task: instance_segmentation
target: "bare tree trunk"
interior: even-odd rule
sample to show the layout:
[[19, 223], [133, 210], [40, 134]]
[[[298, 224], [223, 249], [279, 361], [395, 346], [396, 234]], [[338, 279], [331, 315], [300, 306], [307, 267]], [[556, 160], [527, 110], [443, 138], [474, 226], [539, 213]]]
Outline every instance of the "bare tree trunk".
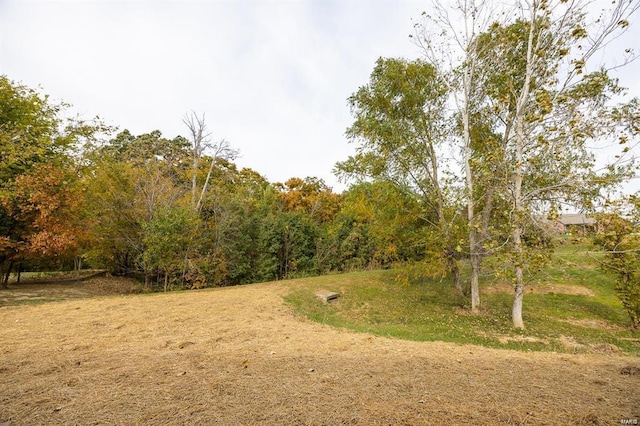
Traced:
[[215, 158], [213, 158], [209, 169], [200, 195], [195, 206], [196, 212], [200, 212], [202, 208], [202, 203], [205, 195], [208, 189], [208, 187], [213, 169], [215, 165]]
[[524, 147], [526, 142], [525, 127], [525, 115], [531, 89], [531, 82], [534, 65], [534, 51], [537, 47], [534, 39], [537, 24], [538, 3], [534, 1], [531, 5], [526, 61], [525, 78], [517, 100], [515, 118], [515, 159], [513, 183], [513, 210], [514, 215], [513, 226], [513, 245], [516, 257], [514, 266], [515, 270], [514, 298], [512, 310], [512, 321], [515, 328], [523, 329], [522, 309], [524, 293], [524, 278], [523, 274], [524, 252], [522, 237], [524, 218], [523, 190], [524, 168]]
[[12, 269], [14, 263], [14, 259], [10, 259], [7, 268], [2, 279], [2, 286], [4, 289], [8, 289], [8, 283]]
[[525, 329], [524, 325], [522, 313], [524, 293], [523, 270], [522, 266], [517, 265], [515, 269], [516, 279], [514, 289], [514, 299], [512, 309], [512, 319], [514, 327], [520, 329]]
[[[524, 293], [524, 278], [523, 274], [524, 248], [522, 240], [523, 207], [522, 203], [523, 159], [523, 140], [518, 136], [516, 152], [516, 163], [514, 181], [514, 205], [515, 215], [512, 235], [515, 254], [515, 277], [514, 298], [512, 310], [512, 321], [515, 328], [523, 329], [524, 325], [522, 317], [522, 309]], [[515, 133], [520, 133], [520, 129]]]
[[482, 257], [478, 250], [475, 232], [472, 232], [470, 236], [470, 245], [472, 252], [470, 257], [471, 271], [470, 287], [471, 295], [471, 304], [473, 313], [478, 313], [481, 305], [480, 303], [479, 279]]
[[7, 289], [8, 287], [7, 283], [5, 283], [4, 276], [4, 260], [0, 261], [0, 278], [2, 282], [2, 287], [3, 289]]
[[[4, 278], [4, 266], [5, 258], [0, 258], [0, 280], [3, 276]], [[7, 288], [4, 285], [4, 280], [2, 280], [2, 288], [5, 289]]]
[[460, 269], [458, 263], [453, 254], [451, 249], [447, 254], [448, 268], [452, 275], [453, 283], [455, 287], [459, 292], [462, 296], [466, 296], [465, 292], [462, 286]]
[[189, 114], [184, 115], [183, 122], [187, 127], [190, 133], [192, 145], [192, 186], [191, 190], [192, 194], [192, 203], [195, 207], [197, 199], [197, 175], [200, 159], [204, 151], [208, 146], [208, 138], [211, 134], [207, 133], [204, 114], [201, 118], [193, 111]]
[[[471, 164], [473, 153], [471, 137], [471, 113], [476, 61], [472, 45], [475, 39], [475, 12], [470, 12], [463, 7], [465, 19], [465, 41], [461, 46], [470, 61], [462, 73], [462, 89], [463, 103], [459, 108], [461, 115], [463, 127], [463, 144], [467, 205], [467, 220], [469, 243], [471, 271], [470, 287], [471, 299], [471, 309], [473, 313], [479, 312], [481, 303], [480, 298], [479, 283], [480, 267], [482, 260], [482, 256], [477, 228], [477, 221], [474, 189], [476, 178]], [[468, 5], [475, 9], [474, 2]], [[466, 25], [470, 23], [470, 28]]]
[[479, 278], [481, 261], [481, 253], [479, 249], [478, 235], [475, 227], [476, 223], [476, 219], [474, 193], [474, 177], [471, 165], [471, 160], [472, 152], [470, 131], [469, 112], [468, 107], [470, 100], [470, 76], [467, 75], [465, 79], [465, 107], [461, 109], [463, 121], [463, 135], [465, 147], [464, 152], [467, 205], [467, 220], [469, 231], [469, 243], [471, 270], [470, 290], [471, 294], [471, 308], [473, 313], [478, 313], [480, 306]]
[[524, 325], [522, 317], [522, 309], [524, 293], [524, 276], [523, 272], [524, 252], [524, 248], [522, 239], [523, 221], [522, 185], [523, 179], [523, 136], [522, 121], [516, 126], [517, 132], [516, 163], [514, 181], [514, 211], [515, 211], [512, 237], [515, 256], [515, 277], [514, 298], [512, 312], [513, 327], [523, 329]]

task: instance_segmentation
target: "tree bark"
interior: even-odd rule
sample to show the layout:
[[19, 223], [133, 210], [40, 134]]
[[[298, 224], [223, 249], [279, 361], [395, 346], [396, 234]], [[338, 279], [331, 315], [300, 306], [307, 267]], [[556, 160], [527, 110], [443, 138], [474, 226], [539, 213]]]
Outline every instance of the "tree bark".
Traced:
[[[522, 315], [522, 311], [525, 285], [524, 284], [523, 261], [524, 249], [522, 241], [522, 230], [520, 226], [520, 210], [518, 212], [512, 236], [516, 258], [515, 268], [514, 299], [512, 309], [512, 320], [514, 328], [524, 329], [524, 324]], [[522, 178], [520, 175], [520, 180], [516, 179], [516, 184], [521, 183]], [[520, 201], [518, 197], [516, 201]]]
[[[465, 144], [465, 169], [467, 200], [467, 221], [469, 229], [469, 243], [471, 270], [470, 290], [471, 294], [471, 308], [473, 313], [478, 313], [480, 306], [479, 277], [480, 272], [481, 256], [476, 228], [475, 200], [474, 199], [474, 177], [471, 165], [471, 159], [472, 153], [469, 117], [469, 113], [465, 106], [462, 111], [463, 121], [463, 128]], [[466, 101], [468, 105], [470, 95], [467, 94]], [[465, 90], [470, 90], [470, 88], [465, 88]]]
[[523, 274], [523, 270], [521, 266], [516, 266], [516, 279], [514, 295], [514, 299], [512, 309], [512, 319], [514, 327], [520, 329], [525, 329], [522, 315], [522, 311], [524, 294]]
[[4, 275], [2, 278], [2, 285], [3, 289], [8, 289], [8, 283], [11, 271], [14, 263], [14, 259], [10, 259], [6, 271], [4, 271]]
[[524, 293], [524, 279], [523, 275], [524, 249], [522, 238], [524, 215], [523, 190], [524, 168], [524, 147], [526, 142], [525, 127], [525, 115], [530, 93], [534, 62], [534, 34], [536, 30], [538, 5], [535, 1], [532, 5], [528, 34], [525, 78], [517, 100], [515, 118], [515, 159], [513, 183], [513, 202], [514, 218], [512, 239], [515, 255], [515, 279], [514, 298], [512, 310], [512, 321], [515, 328], [523, 329], [522, 309]]
[[[470, 258], [471, 268], [471, 280], [470, 285], [471, 297], [472, 313], [479, 313], [480, 303], [479, 280], [481, 262], [482, 258], [476, 247], [472, 253]], [[473, 246], [477, 246], [475, 240]]]
[[447, 258], [448, 268], [452, 275], [453, 283], [455, 287], [459, 292], [463, 296], [467, 296], [462, 286], [460, 269], [458, 263], [455, 258], [452, 250], [450, 249], [447, 253]]

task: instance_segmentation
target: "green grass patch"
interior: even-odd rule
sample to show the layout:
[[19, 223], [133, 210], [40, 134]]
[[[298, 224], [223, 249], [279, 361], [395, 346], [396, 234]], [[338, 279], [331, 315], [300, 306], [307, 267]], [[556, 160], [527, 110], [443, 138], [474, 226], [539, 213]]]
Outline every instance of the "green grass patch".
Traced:
[[[410, 284], [399, 284], [396, 271], [372, 271], [288, 281], [290, 292], [285, 299], [301, 314], [315, 321], [341, 328], [383, 336], [420, 341], [441, 341], [521, 350], [571, 352], [599, 352], [620, 351], [631, 354], [640, 354], [640, 334], [629, 329], [629, 318], [615, 294], [613, 278], [599, 270], [596, 258], [587, 252], [587, 246], [566, 245], [557, 250], [550, 265], [532, 278], [528, 288], [534, 292], [525, 294], [523, 314], [526, 330], [515, 330], [511, 324], [511, 311], [512, 295], [509, 291], [498, 291], [482, 295], [482, 309], [479, 315], [472, 315], [468, 308], [468, 300], [460, 295], [447, 280], [431, 280]], [[340, 299], [325, 304], [314, 295], [320, 288], [341, 293]], [[486, 277], [481, 287], [496, 286], [496, 282], [490, 277]]]

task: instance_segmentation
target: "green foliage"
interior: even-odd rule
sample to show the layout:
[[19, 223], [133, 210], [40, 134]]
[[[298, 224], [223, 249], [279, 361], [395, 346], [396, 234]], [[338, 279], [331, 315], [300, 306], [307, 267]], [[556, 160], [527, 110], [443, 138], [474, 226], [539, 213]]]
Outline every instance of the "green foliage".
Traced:
[[26, 172], [36, 165], [51, 159], [69, 144], [70, 140], [58, 132], [63, 120], [58, 116], [65, 105], [50, 104], [47, 96], [43, 96], [34, 90], [9, 80], [6, 76], [0, 76], [0, 182], [5, 183], [11, 182], [16, 176]]
[[381, 265], [388, 265], [394, 261], [421, 260], [427, 257], [431, 271], [438, 274], [451, 273], [454, 277], [458, 277], [458, 259], [462, 257], [462, 250], [455, 250], [460, 243], [462, 231], [455, 179], [446, 178], [447, 163], [441, 159], [439, 150], [447, 140], [446, 105], [449, 89], [443, 77], [435, 66], [422, 60], [408, 61], [403, 59], [379, 58], [368, 83], [350, 97], [349, 101], [355, 120], [346, 135], [357, 144], [356, 155], [336, 165], [335, 170], [341, 177], [374, 182], [353, 188], [352, 200], [344, 200], [347, 206], [367, 192], [373, 203], [359, 200], [360, 210], [370, 215], [366, 222], [368, 234], [374, 239], [375, 255]]
[[386, 179], [422, 191], [425, 196], [432, 195], [437, 183], [437, 163], [434, 158], [436, 145], [442, 143], [443, 133], [442, 124], [447, 88], [434, 67], [426, 62], [387, 58], [379, 58], [371, 75], [369, 84], [362, 87], [348, 99], [355, 119], [354, 123], [347, 131], [347, 136], [359, 143], [356, 156], [336, 165], [336, 172], [345, 177]]
[[[154, 210], [150, 220], [142, 224], [142, 242], [144, 249], [139, 260], [146, 271], [157, 269], [164, 274], [164, 287], [166, 292], [172, 275], [177, 275], [180, 279], [184, 279], [185, 269], [189, 266], [185, 263], [189, 256], [190, 247], [198, 245], [196, 239], [199, 226], [198, 217], [190, 206], [180, 205], [164, 206]], [[197, 281], [197, 277], [192, 277], [191, 281]], [[199, 286], [193, 282], [188, 284]]]
[[220, 167], [215, 169], [214, 178], [203, 204], [201, 215], [204, 225], [199, 263], [210, 285], [228, 285], [249, 283], [258, 281], [259, 227], [262, 219], [270, 208], [273, 198], [268, 182], [261, 176], [252, 170], [248, 169], [237, 170], [233, 163], [221, 162]]
[[420, 259], [424, 254], [422, 243], [423, 234], [426, 223], [421, 218], [421, 206], [412, 194], [389, 182], [379, 181], [370, 183], [362, 183], [352, 186], [344, 196], [340, 219], [342, 227], [339, 232], [344, 236], [341, 243], [341, 253], [343, 258], [351, 262], [355, 259], [360, 259], [358, 263], [365, 266], [388, 267], [395, 262]]
[[[92, 225], [92, 242], [88, 257], [98, 266], [106, 267], [115, 273], [131, 273], [142, 272], [147, 280], [160, 268], [166, 273], [169, 269], [168, 260], [162, 258], [157, 251], [147, 253], [149, 233], [157, 232], [160, 239], [169, 237], [161, 237], [162, 226], [178, 225], [169, 213], [177, 215], [185, 201], [188, 190], [188, 179], [185, 173], [187, 169], [184, 165], [188, 154], [183, 139], [167, 140], [157, 131], [135, 137], [126, 130], [105, 144], [93, 147], [86, 155], [91, 161], [91, 167], [86, 170], [87, 192], [87, 219]], [[166, 255], [173, 256], [175, 250], [171, 249]], [[154, 245], [161, 242], [153, 240]]]
[[633, 327], [637, 329], [640, 325], [640, 228], [629, 221], [615, 214], [601, 215], [599, 222], [600, 229], [596, 236], [594, 243], [604, 249], [606, 254], [602, 264], [604, 269], [612, 273], [617, 277], [616, 292], [627, 312]]
[[278, 214], [269, 214], [262, 222], [260, 226], [260, 243], [259, 278], [263, 281], [287, 278], [301, 275], [318, 274], [314, 269], [314, 258], [316, 251], [315, 243], [318, 235], [318, 226], [307, 217], [299, 213], [282, 213]]

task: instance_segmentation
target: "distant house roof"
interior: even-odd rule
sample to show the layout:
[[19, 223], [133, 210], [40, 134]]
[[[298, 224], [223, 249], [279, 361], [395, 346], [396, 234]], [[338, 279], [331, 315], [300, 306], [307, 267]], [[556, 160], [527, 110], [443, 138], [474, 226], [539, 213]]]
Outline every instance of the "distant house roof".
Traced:
[[566, 226], [571, 225], [592, 225], [596, 223], [595, 219], [588, 217], [584, 214], [564, 214], [559, 216], [557, 220], [561, 223]]

